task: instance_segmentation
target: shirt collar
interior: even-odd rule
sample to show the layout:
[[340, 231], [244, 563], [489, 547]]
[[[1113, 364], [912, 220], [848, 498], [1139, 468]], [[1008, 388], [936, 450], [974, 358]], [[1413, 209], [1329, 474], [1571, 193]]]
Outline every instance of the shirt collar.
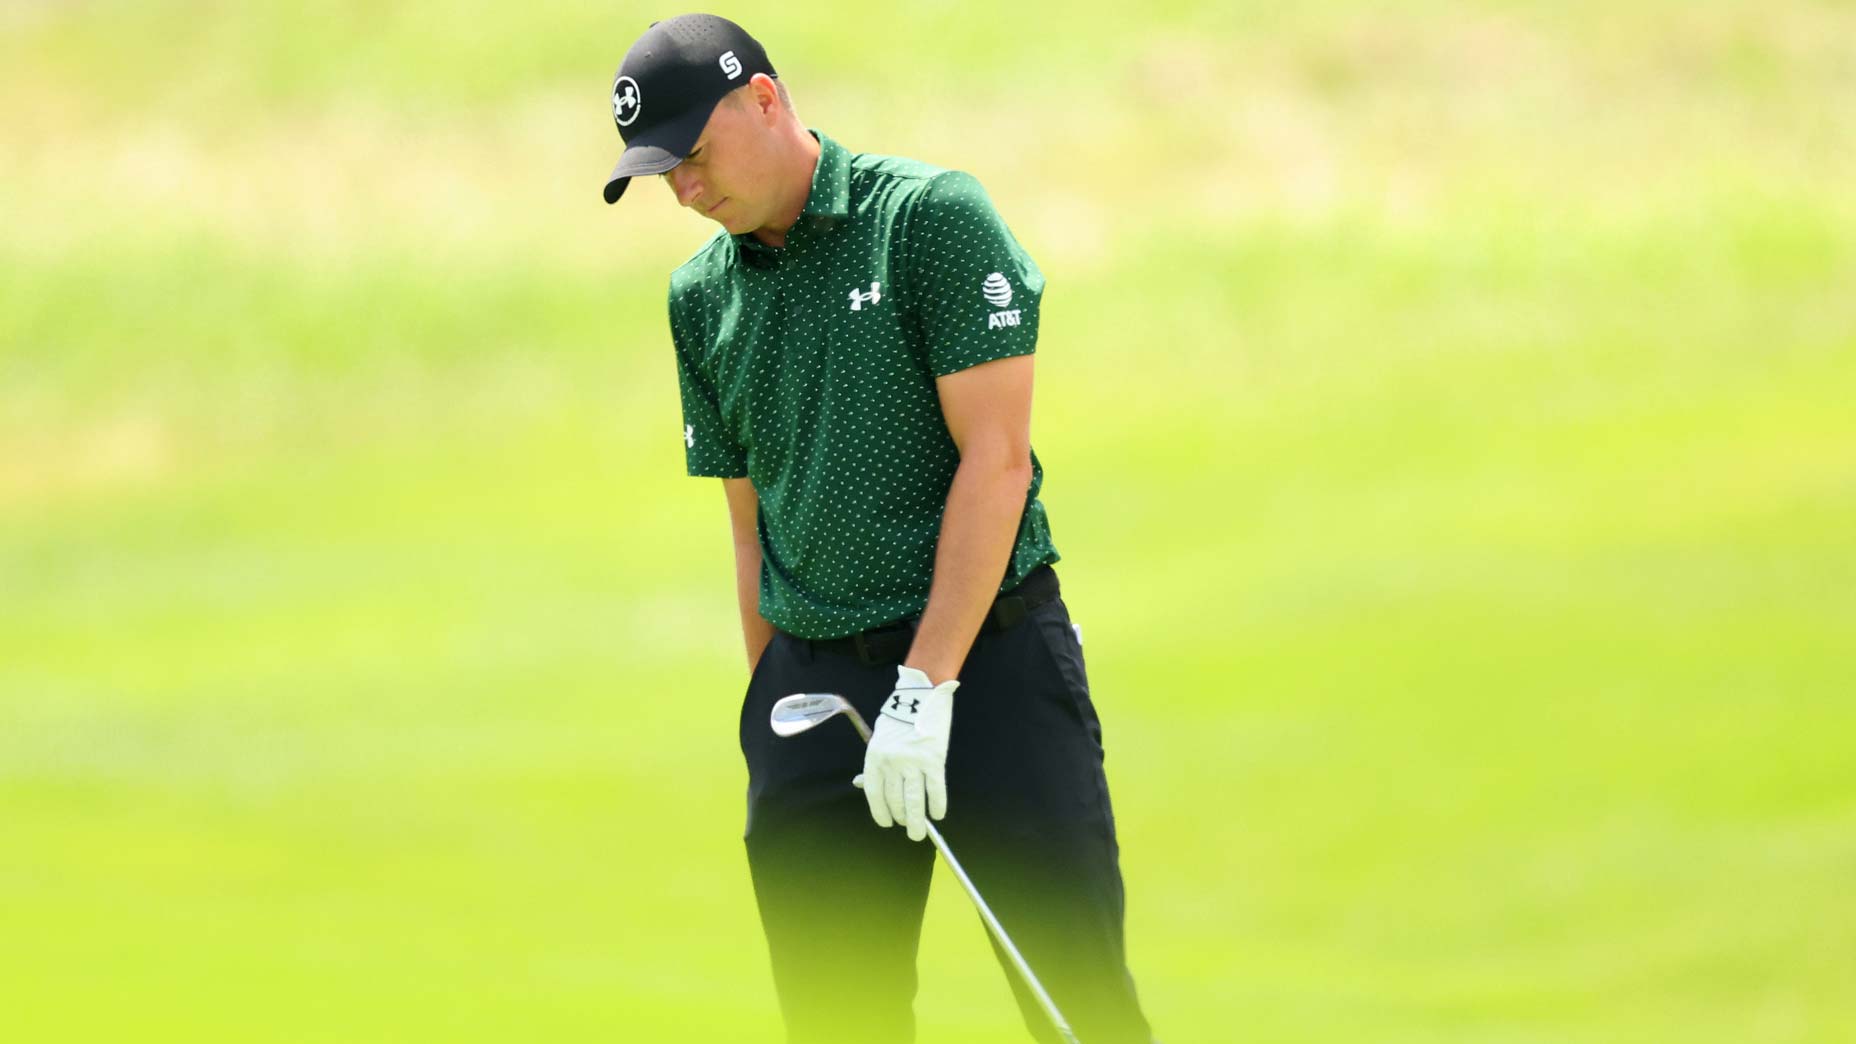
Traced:
[[840, 220], [850, 216], [849, 184], [850, 178], [850, 155], [844, 147], [818, 129], [807, 129], [820, 144], [820, 152], [813, 174], [810, 192], [797, 221], [787, 234], [786, 247], [774, 248], [761, 243], [751, 232], [731, 236], [738, 248], [756, 256], [771, 257], [803, 245], [812, 237], [813, 227], [822, 220]]
[[841, 218], [849, 216], [849, 173], [850, 159], [847, 150], [825, 134], [815, 129], [808, 129], [820, 144], [820, 154], [814, 173], [811, 190], [802, 213]]

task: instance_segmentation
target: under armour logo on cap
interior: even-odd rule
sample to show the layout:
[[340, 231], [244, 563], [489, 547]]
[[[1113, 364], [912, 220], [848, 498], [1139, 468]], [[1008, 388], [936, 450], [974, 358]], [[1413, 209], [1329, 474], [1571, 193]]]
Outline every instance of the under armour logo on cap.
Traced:
[[615, 121], [620, 128], [626, 127], [636, 120], [641, 110], [641, 100], [637, 84], [631, 77], [621, 76], [615, 81], [612, 98]]

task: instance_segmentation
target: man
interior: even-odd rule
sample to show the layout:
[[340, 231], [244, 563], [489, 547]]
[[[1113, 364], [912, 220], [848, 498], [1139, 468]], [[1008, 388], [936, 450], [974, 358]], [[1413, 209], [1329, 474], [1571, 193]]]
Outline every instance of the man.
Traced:
[[[660, 175], [681, 203], [724, 228], [671, 276], [670, 321], [679, 373], [688, 474], [722, 478], [734, 534], [737, 595], [751, 676], [739, 726], [749, 777], [745, 847], [790, 1041], [912, 1041], [916, 949], [935, 853], [920, 842], [932, 817], [1081, 1039], [1094, 1044], [1151, 1039], [1123, 959], [1123, 894], [1097, 721], [1079, 644], [1050, 565], [1058, 560], [1038, 495], [1043, 471], [1028, 442], [1033, 360], [1043, 279], [971, 176], [893, 157], [854, 154], [800, 122], [761, 45], [729, 20], [690, 14], [654, 24], [628, 51], [613, 85], [613, 114], [627, 146], [604, 191], [614, 203], [634, 176]], [[776, 739], [767, 725], [772, 702], [792, 692], [842, 692], [876, 727], [866, 749], [847, 727]], [[1000, 955], [1029, 1028], [1041, 1040], [1055, 1039], [1042, 1010]]]

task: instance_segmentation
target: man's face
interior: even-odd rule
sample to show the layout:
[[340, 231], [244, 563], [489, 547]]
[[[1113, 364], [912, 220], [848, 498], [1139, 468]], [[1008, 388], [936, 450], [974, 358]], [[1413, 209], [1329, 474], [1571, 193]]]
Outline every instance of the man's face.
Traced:
[[774, 202], [771, 183], [773, 132], [751, 86], [744, 86], [718, 103], [688, 156], [676, 167], [661, 176], [670, 187], [680, 204], [721, 224], [731, 234], [743, 234], [767, 225]]

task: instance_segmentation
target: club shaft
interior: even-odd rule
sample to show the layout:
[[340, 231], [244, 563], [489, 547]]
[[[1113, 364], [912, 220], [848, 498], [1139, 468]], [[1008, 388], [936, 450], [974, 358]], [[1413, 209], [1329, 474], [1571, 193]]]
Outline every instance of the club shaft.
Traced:
[[[930, 822], [926, 825], [929, 837], [972, 901], [991, 935], [1010, 958], [1023, 980], [1038, 1000], [1062, 1038], [1070, 1044], [1080, 1044], [1056, 1005], [978, 891], [934, 824]], [[846, 707], [846, 715], [866, 745], [871, 737], [871, 732], [859, 713], [853, 708]]]
[[1009, 957], [1065, 1041], [1075, 1044], [1080, 1044], [1052, 999], [1011, 940], [932, 822], [927, 825], [928, 835], [975, 905], [988, 929]]

